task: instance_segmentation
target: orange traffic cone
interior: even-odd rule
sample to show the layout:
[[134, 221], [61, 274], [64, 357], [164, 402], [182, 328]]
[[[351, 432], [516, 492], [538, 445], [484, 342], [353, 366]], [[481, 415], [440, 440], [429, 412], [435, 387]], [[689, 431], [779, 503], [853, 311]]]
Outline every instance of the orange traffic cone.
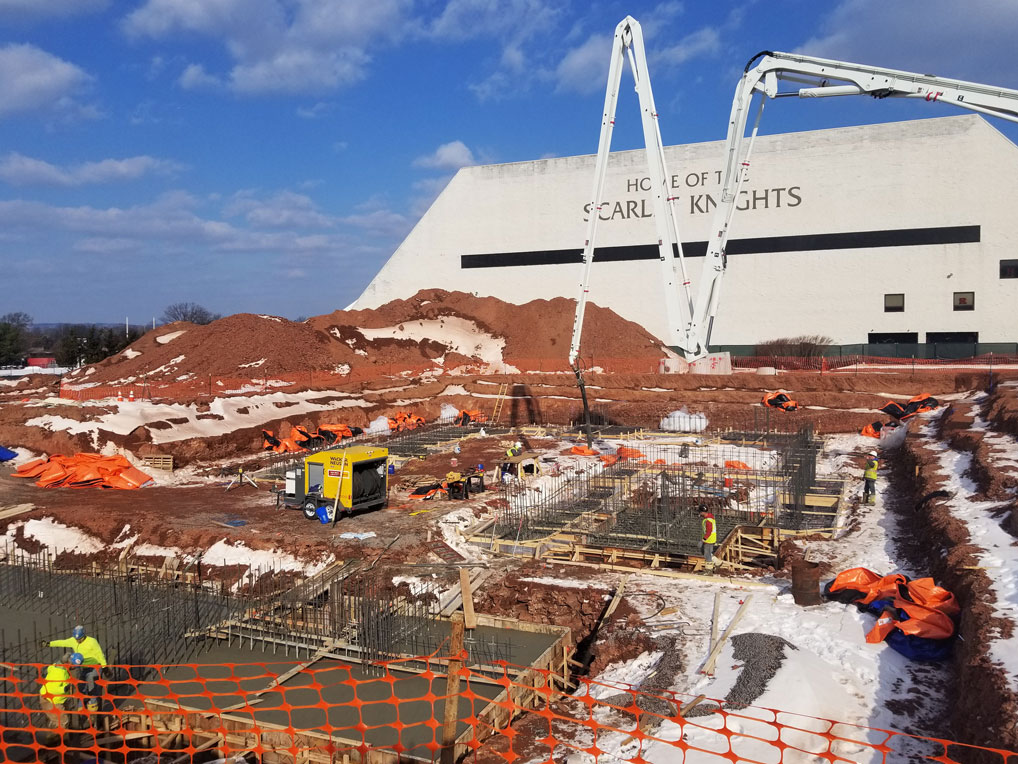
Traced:
[[118, 388], [117, 393], [117, 400], [118, 402], [122, 402], [124, 400], [121, 392]]
[[129, 391], [129, 395], [128, 400], [132, 402], [135, 400], [133, 389]]

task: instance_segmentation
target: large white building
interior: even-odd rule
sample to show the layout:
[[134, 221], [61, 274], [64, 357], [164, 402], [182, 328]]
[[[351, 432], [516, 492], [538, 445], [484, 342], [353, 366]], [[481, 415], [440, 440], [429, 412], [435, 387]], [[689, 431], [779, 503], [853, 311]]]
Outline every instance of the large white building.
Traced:
[[[746, 345], [782, 337], [820, 333], [840, 344], [875, 342], [1018, 342], [1018, 148], [980, 116], [961, 116], [767, 136], [757, 139], [751, 172], [730, 231], [728, 266], [711, 345]], [[534, 299], [577, 295], [595, 157], [589, 155], [461, 169], [352, 307], [367, 309], [431, 286], [459, 290], [521, 303]], [[665, 313], [644, 151], [627, 151], [611, 155], [589, 298], [665, 337]], [[679, 199], [681, 234], [695, 293], [719, 187], [722, 141], [670, 147], [665, 150], [670, 182]]]

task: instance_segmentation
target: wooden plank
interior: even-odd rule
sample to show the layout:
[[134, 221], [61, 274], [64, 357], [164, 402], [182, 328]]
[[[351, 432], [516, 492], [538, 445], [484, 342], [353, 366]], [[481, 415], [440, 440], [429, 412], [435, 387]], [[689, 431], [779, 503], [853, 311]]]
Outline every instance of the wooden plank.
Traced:
[[35, 507], [35, 505], [31, 503], [25, 503], [16, 505], [0, 510], [0, 520], [1, 520], [13, 517], [32, 511]]
[[720, 609], [720, 592], [715, 592], [713, 606], [713, 612], [711, 624], [711, 633], [709, 646], [709, 650], [712, 650], [717, 641], [718, 636], [718, 632]]
[[469, 578], [469, 574], [468, 570], [464, 568], [460, 568], [460, 576], [459, 574], [461, 596], [463, 605], [464, 625], [465, 629], [474, 630], [477, 626], [477, 618], [475, 612]]
[[741, 619], [752, 598], [752, 594], [748, 594], [729, 625], [712, 648], [701, 673], [713, 675], [714, 670], [717, 658], [721, 652], [721, 648]]
[[456, 734], [459, 706], [460, 678], [459, 673], [462, 668], [462, 662], [459, 658], [463, 650], [464, 640], [464, 622], [460, 619], [455, 619], [451, 622], [450, 653], [454, 658], [448, 664], [444, 709], [441, 760], [441, 764], [454, 764], [456, 757], [455, 752]]
[[601, 620], [603, 621], [608, 619], [614, 613], [621, 601], [625, 587], [629, 579], [632, 574], [626, 574], [620, 582], [613, 598], [610, 604]]

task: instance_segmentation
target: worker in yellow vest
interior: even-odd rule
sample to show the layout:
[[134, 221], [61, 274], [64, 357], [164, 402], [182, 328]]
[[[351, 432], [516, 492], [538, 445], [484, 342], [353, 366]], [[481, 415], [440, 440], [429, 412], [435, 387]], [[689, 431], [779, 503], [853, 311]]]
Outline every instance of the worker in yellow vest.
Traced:
[[41, 686], [39, 692], [41, 709], [49, 719], [52, 725], [58, 729], [61, 725], [60, 713], [65, 710], [72, 691], [69, 688], [71, 678], [66, 664], [70, 662], [71, 656], [65, 655], [62, 663], [53, 663], [46, 667], [40, 682]]
[[876, 451], [870, 451], [867, 456], [864, 472], [863, 504], [875, 504], [875, 489], [879, 464]]
[[98, 697], [101, 693], [101, 689], [97, 685], [100, 670], [107, 665], [103, 651], [98, 641], [93, 637], [86, 635], [85, 627], [78, 625], [73, 628], [71, 637], [67, 639], [55, 640], [44, 642], [47, 646], [70, 648], [82, 657], [79, 672], [79, 678], [82, 684], [81, 691], [87, 698], [86, 706], [95, 711], [98, 707]]
[[717, 538], [717, 532], [715, 518], [706, 505], [699, 505], [699, 513], [701, 520], [701, 541], [700, 548], [705, 561], [705, 568], [708, 573], [713, 572], [714, 568], [713, 551], [715, 547]]

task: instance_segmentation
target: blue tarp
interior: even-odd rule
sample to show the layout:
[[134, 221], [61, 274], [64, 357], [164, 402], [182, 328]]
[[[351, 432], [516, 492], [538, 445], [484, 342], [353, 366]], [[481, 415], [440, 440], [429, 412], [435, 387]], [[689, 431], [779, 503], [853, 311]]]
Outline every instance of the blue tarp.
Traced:
[[16, 457], [18, 455], [14, 452], [4, 447], [0, 446], [0, 462], [5, 462], [10, 460]]

